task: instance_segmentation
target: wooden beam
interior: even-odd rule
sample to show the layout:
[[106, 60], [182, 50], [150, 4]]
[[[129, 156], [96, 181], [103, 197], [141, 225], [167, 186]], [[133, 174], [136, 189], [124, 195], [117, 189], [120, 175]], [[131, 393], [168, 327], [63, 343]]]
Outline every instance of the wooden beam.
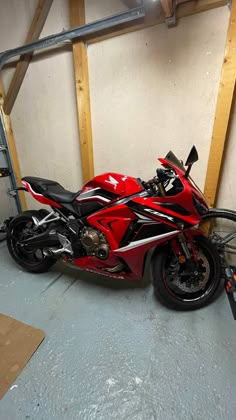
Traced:
[[[5, 127], [8, 145], [9, 152], [10, 154], [15, 177], [17, 186], [22, 186], [21, 181], [22, 175], [21, 177], [21, 172], [19, 163], [17, 153], [14, 137], [10, 119], [10, 117], [5, 114], [2, 106], [5, 95], [4, 89], [3, 86], [1, 79], [0, 80], [0, 111], [2, 112], [4, 125]], [[23, 191], [19, 191], [19, 196], [21, 204], [23, 210], [26, 210], [27, 208], [26, 200], [25, 195]]]
[[[154, 10], [157, 8], [158, 2], [150, 2], [149, 0], [145, 3], [147, 11], [145, 18], [139, 23], [134, 22], [124, 26], [126, 27], [117, 28], [111, 32], [110, 30], [100, 36], [90, 37], [87, 41], [88, 44], [92, 44], [98, 42], [118, 36], [140, 30], [153, 26], [164, 23], [165, 21], [165, 17]], [[181, 3], [177, 5], [176, 14], [177, 19], [192, 15], [209, 10], [220, 7], [228, 5], [228, 0], [193, 0], [185, 3]]]
[[138, 5], [137, 0], [122, 0], [122, 1], [125, 5], [127, 7], [131, 9], [132, 8], [138, 7]]
[[167, 18], [173, 15], [173, 4], [172, 0], [160, 0], [164, 14], [166, 18]]
[[227, 5], [228, 5], [228, 1], [226, 0], [192, 0], [194, 1], [189, 1], [177, 4], [176, 16], [177, 18], [181, 18], [186, 17], [192, 15], [210, 10]]
[[[3, 107], [5, 114], [9, 115], [13, 107], [24, 78], [29, 65], [32, 58], [33, 54], [27, 54], [22, 56], [21, 56], [14, 73], [10, 86], [6, 95]], [[28, 34], [26, 38], [25, 43], [30, 43], [38, 39], [44, 25], [53, 1], [54, 0], [39, 0]]]
[[218, 95], [216, 107], [214, 123], [211, 144], [206, 177], [205, 184], [204, 193], [211, 207], [215, 206], [220, 174], [222, 164], [222, 160], [227, 138], [227, 131], [229, 123], [231, 107], [234, 93], [236, 73], [236, 0], [233, 0], [230, 16], [226, 42], [225, 52]]
[[[94, 175], [93, 151], [90, 104], [89, 81], [87, 55], [86, 47], [83, 41], [76, 41], [72, 41], [74, 67], [75, 83], [77, 104], [78, 120], [82, 168], [83, 180], [86, 184]], [[69, 0], [70, 22], [71, 27], [80, 26], [85, 23], [85, 9], [84, 0]]]

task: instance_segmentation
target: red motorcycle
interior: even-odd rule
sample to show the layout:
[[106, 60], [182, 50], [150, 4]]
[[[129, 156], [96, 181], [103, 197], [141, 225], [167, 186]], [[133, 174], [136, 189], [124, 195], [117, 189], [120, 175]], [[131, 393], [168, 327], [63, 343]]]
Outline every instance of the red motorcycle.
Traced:
[[26, 211], [12, 219], [8, 228], [7, 242], [10, 253], [16, 262], [30, 272], [39, 273], [45, 272], [60, 258], [73, 263], [82, 269], [123, 280], [128, 279], [139, 281], [143, 274], [148, 251], [152, 250], [151, 265], [153, 285], [157, 296], [164, 304], [172, 308], [184, 310], [199, 308], [209, 302], [219, 286], [221, 274], [220, 257], [215, 247], [196, 227], [208, 212], [208, 205], [203, 195], [189, 175], [192, 164], [198, 160], [197, 150], [193, 147], [186, 162], [186, 169], [181, 161], [170, 151], [164, 159], [158, 159], [163, 167], [156, 170], [156, 176], [146, 183], [140, 179], [109, 172], [95, 177], [78, 192], [67, 191], [57, 182], [42, 178], [26, 177], [22, 179], [23, 187], [40, 203], [50, 206], [52, 210]]

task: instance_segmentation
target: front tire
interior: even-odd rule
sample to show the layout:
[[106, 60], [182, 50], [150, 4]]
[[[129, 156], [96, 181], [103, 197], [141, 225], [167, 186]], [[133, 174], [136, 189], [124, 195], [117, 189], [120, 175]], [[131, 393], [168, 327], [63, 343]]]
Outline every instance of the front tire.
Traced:
[[10, 223], [8, 228], [7, 237], [7, 244], [9, 252], [12, 257], [16, 262], [18, 264], [26, 270], [33, 273], [40, 273], [47, 272], [53, 264], [57, 261], [51, 257], [45, 256], [42, 249], [32, 250], [34, 249], [25, 249], [20, 246], [20, 240], [25, 239], [25, 235], [30, 233], [33, 227], [33, 221], [32, 217], [35, 216], [40, 221], [46, 214], [42, 215], [43, 210], [41, 211], [26, 211], [15, 217]]
[[191, 310], [198, 309], [208, 304], [212, 299], [219, 286], [221, 277], [221, 267], [219, 254], [213, 244], [206, 238], [202, 236], [195, 236], [194, 241], [199, 259], [199, 280], [191, 275], [188, 278], [185, 274], [181, 274], [181, 266], [173, 250], [169, 244], [159, 252], [154, 254], [152, 264], [153, 284], [156, 295], [160, 302], [171, 309], [180, 310]]

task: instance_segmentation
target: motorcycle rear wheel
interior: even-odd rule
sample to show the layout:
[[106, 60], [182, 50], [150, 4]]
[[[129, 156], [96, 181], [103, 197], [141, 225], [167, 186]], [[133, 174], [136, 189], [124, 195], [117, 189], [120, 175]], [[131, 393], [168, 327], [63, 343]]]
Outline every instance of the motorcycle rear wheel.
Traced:
[[10, 254], [17, 264], [18, 264], [26, 270], [33, 273], [42, 273], [48, 271], [51, 266], [56, 263], [56, 259], [44, 255], [43, 250], [41, 249], [34, 250], [29, 248], [27, 249], [20, 247], [20, 241], [26, 238], [26, 233], [30, 234], [30, 230], [32, 229], [33, 225], [33, 221], [32, 217], [35, 216], [40, 221], [43, 217], [39, 211], [25, 211], [19, 215], [14, 218], [10, 223], [8, 228], [7, 237], [7, 243], [8, 249]]
[[[199, 265], [197, 271], [188, 275], [181, 273], [182, 268], [170, 244], [166, 245], [161, 251], [154, 254], [152, 264], [153, 284], [156, 296], [161, 303], [172, 309], [184, 311], [198, 309], [210, 303], [220, 284], [221, 276], [221, 267], [219, 254], [213, 244], [206, 238], [202, 236], [196, 236], [194, 240], [195, 245], [199, 259]], [[197, 275], [193, 273], [200, 273]]]

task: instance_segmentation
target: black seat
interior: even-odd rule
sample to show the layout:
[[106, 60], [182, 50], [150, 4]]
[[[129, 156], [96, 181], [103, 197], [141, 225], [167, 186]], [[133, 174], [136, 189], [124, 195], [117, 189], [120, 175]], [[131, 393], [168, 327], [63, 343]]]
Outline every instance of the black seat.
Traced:
[[80, 191], [76, 192], [72, 192], [64, 189], [60, 184], [54, 181], [46, 179], [35, 177], [26, 177], [22, 178], [22, 180], [30, 184], [33, 190], [37, 193], [41, 194], [46, 197], [56, 202], [63, 203], [69, 203], [73, 202], [77, 195], [79, 195]]

